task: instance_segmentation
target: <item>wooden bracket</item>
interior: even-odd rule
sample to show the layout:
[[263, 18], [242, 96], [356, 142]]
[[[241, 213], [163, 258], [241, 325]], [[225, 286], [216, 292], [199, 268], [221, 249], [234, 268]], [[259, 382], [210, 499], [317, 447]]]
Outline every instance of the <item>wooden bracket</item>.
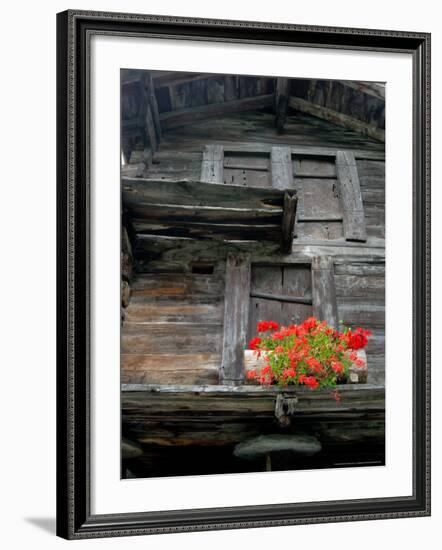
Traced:
[[282, 232], [281, 249], [282, 253], [288, 254], [291, 253], [294, 235], [297, 203], [298, 200], [296, 191], [290, 192], [286, 190], [284, 197], [284, 205], [282, 223]]

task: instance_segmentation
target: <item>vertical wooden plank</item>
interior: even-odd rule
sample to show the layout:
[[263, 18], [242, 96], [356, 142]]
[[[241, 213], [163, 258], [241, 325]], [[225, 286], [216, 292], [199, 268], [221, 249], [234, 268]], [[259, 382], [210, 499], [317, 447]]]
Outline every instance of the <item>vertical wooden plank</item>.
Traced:
[[156, 98], [154, 85], [152, 76], [153, 75], [149, 74], [148, 81], [148, 93], [149, 103], [151, 107], [152, 116], [156, 134], [158, 144], [161, 140], [161, 125], [157, 100]]
[[235, 385], [244, 381], [244, 350], [246, 346], [247, 330], [249, 314], [250, 287], [251, 273], [250, 255], [245, 253], [229, 253], [226, 260], [225, 294], [224, 313], [224, 330], [220, 376], [220, 383]]
[[297, 197], [296, 192], [290, 192], [286, 191], [284, 195], [284, 203], [282, 223], [282, 228], [281, 251], [286, 254], [291, 254], [294, 235], [295, 219], [296, 215]]
[[201, 181], [209, 183], [223, 183], [223, 173], [224, 153], [222, 145], [211, 145], [206, 146], [204, 151], [201, 169]]
[[146, 131], [151, 147], [152, 152], [155, 152], [158, 148], [158, 142], [156, 134], [152, 111], [151, 107], [149, 102], [146, 109], [145, 125]]
[[272, 186], [277, 189], [289, 189], [293, 188], [293, 169], [291, 155], [291, 148], [287, 146], [273, 146], [271, 149], [271, 162]]
[[286, 121], [288, 105], [289, 87], [289, 82], [288, 78], [276, 78], [275, 95], [275, 123], [278, 133], [282, 133], [284, 128], [285, 121]]
[[367, 239], [365, 217], [360, 185], [356, 163], [354, 155], [351, 151], [338, 151], [336, 155], [336, 168], [339, 185], [339, 189], [343, 212], [343, 229], [345, 240], [360, 241], [365, 242]]
[[312, 263], [312, 287], [313, 315], [320, 320], [324, 320], [332, 327], [338, 329], [338, 318], [334, 274], [334, 266], [332, 257], [328, 256], [314, 257]]

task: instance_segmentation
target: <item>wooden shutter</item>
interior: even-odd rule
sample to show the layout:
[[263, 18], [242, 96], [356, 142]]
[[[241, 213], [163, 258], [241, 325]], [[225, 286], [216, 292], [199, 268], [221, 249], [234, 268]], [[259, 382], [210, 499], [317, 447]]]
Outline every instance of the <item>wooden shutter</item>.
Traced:
[[278, 265], [252, 265], [250, 292], [249, 327], [248, 333], [250, 338], [256, 335], [256, 324], [263, 320], [273, 320], [283, 325], [287, 325], [301, 322], [312, 314], [312, 282], [310, 265], [306, 264]]

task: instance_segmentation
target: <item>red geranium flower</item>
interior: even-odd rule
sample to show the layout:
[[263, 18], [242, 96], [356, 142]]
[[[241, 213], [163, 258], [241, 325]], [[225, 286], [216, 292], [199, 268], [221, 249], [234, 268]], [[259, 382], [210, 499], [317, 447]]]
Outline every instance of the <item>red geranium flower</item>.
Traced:
[[262, 339], [259, 337], [255, 337], [251, 339], [249, 343], [249, 349], [253, 350], [257, 350], [258, 349], [258, 345], [262, 342]]
[[257, 323], [257, 331], [260, 332], [266, 332], [272, 330], [278, 330], [279, 328], [279, 324], [274, 321], [261, 321]]

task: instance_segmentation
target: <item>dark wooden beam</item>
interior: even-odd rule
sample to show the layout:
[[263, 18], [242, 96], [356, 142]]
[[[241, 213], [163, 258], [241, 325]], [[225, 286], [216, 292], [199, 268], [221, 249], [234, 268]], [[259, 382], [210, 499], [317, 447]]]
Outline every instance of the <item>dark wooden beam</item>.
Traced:
[[162, 135], [161, 126], [160, 115], [153, 82], [152, 74], [150, 73], [148, 77], [147, 84], [147, 88], [148, 100], [152, 115], [156, 136], [158, 144], [161, 140]]
[[284, 129], [284, 126], [287, 116], [289, 93], [289, 78], [276, 78], [275, 95], [275, 123], [278, 133], [282, 133]]
[[195, 107], [180, 109], [163, 113], [160, 114], [161, 125], [164, 130], [194, 123], [204, 120], [216, 117], [221, 117], [244, 111], [259, 109], [265, 107], [272, 106], [274, 99], [274, 94], [267, 94], [251, 97]]
[[288, 254], [291, 253], [294, 236], [295, 223], [297, 203], [297, 197], [296, 192], [290, 192], [286, 191], [284, 197], [284, 206], [282, 224], [282, 232], [281, 249], [282, 253]]
[[195, 208], [204, 207], [218, 207], [227, 208], [231, 210], [240, 209], [268, 211], [270, 213], [277, 211], [281, 212], [283, 205], [284, 194], [281, 190], [264, 188], [252, 188], [226, 184], [222, 185], [210, 185], [197, 181], [169, 181], [158, 179], [129, 178], [122, 177], [122, 186], [123, 204], [129, 210], [151, 204], [164, 205], [187, 205]]
[[346, 240], [365, 242], [367, 239], [364, 209], [357, 168], [355, 157], [351, 151], [338, 151], [336, 155], [336, 168], [339, 190], [343, 213], [343, 230]]
[[308, 114], [335, 124], [377, 140], [385, 142], [385, 131], [367, 123], [326, 107], [310, 102], [298, 97], [292, 96], [289, 99], [289, 106], [292, 108], [304, 113]]
[[220, 382], [229, 385], [236, 385], [242, 383], [245, 377], [244, 358], [244, 351], [246, 344], [249, 313], [251, 271], [250, 255], [246, 253], [228, 253], [226, 263], [224, 318], [224, 331], [222, 353], [222, 363], [220, 371]]

